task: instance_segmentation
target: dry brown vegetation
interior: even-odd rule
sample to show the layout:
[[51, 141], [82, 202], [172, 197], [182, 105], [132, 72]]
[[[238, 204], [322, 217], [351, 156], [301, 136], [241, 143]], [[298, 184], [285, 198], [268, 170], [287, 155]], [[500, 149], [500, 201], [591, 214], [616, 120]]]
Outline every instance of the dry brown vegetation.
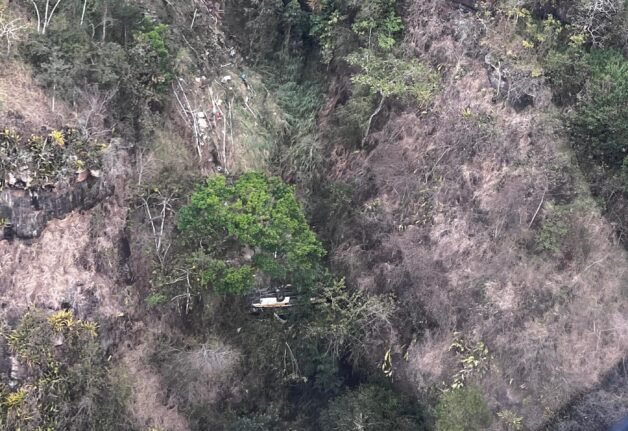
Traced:
[[70, 118], [69, 108], [57, 100], [54, 113], [53, 111], [50, 97], [37, 84], [33, 78], [31, 70], [21, 62], [8, 59], [2, 59], [3, 66], [0, 72], [0, 119], [5, 124], [12, 116], [16, 116], [40, 127], [46, 127], [53, 128], [60, 125], [67, 125]]
[[[378, 367], [391, 345], [394, 380], [419, 395], [449, 386], [462, 369], [460, 353], [450, 347], [461, 340], [471, 346], [484, 343], [490, 351], [484, 363], [468, 375], [467, 382], [479, 385], [493, 413], [509, 410], [524, 417], [526, 427], [536, 429], [551, 421], [569, 403], [578, 406], [589, 389], [603, 387], [596, 396], [612, 398], [618, 412], [625, 404], [605, 382], [628, 353], [628, 260], [610, 225], [600, 213], [561, 133], [549, 90], [541, 76], [530, 80], [530, 72], [536, 65], [516, 41], [503, 39], [511, 24], [504, 20], [489, 28], [479, 17], [455, 8], [446, 0], [413, 1], [407, 13], [405, 53], [422, 58], [442, 72], [443, 90], [428, 111], [391, 102], [374, 123], [366, 147], [354, 152], [339, 145], [332, 150], [330, 180], [354, 186], [349, 219], [331, 218], [332, 265], [347, 275], [351, 285], [370, 293], [394, 294], [398, 308], [388, 338], [367, 342]], [[286, 119], [259, 76], [250, 72], [246, 82], [240, 78], [241, 57], [218, 72], [202, 67], [198, 52], [191, 45], [178, 53], [175, 80], [164, 104], [164, 121], [153, 131], [154, 145], [129, 151], [119, 142], [105, 160], [107, 179], [116, 185], [115, 196], [86, 213], [76, 212], [50, 223], [40, 238], [32, 243], [0, 241], [0, 290], [3, 319], [16, 317], [31, 306], [57, 309], [67, 302], [80, 316], [100, 320], [111, 361], [123, 368], [131, 389], [131, 410], [139, 427], [173, 430], [191, 429], [184, 409], [194, 405], [214, 406], [217, 402], [241, 396], [246, 383], [233, 383], [239, 375], [256, 383], [260, 377], [255, 369], [242, 370], [241, 351], [212, 335], [203, 343], [183, 337], [169, 320], [156, 318], [139, 299], [150, 291], [151, 272], [155, 267], [155, 234], [149, 221], [159, 222], [159, 200], [153, 207], [129, 204], [133, 192], [159, 184], [158, 194], [166, 196], [171, 181], [176, 186], [222, 168], [232, 172], [266, 168], [273, 140], [285, 133]], [[45, 126], [74, 125], [107, 137], [103, 119], [107, 94], [85, 94], [79, 107], [73, 110], [56, 100], [53, 113], [50, 96], [38, 87], [27, 67], [11, 59], [0, 72], [0, 120]], [[510, 78], [524, 77], [506, 94], [496, 81], [492, 58], [512, 58], [504, 70]], [[339, 76], [326, 105], [320, 112], [323, 124], [347, 89]], [[174, 235], [174, 210], [168, 209], [166, 235]], [[173, 208], [185, 199], [177, 191], [167, 196]], [[530, 96], [534, 107], [525, 108], [517, 104], [522, 95]], [[228, 56], [222, 34], [217, 42]], [[192, 9], [180, 13], [188, 18]]]
[[536, 90], [533, 109], [517, 110], [497, 98], [484, 59], [494, 46], [505, 46], [497, 34], [485, 34], [481, 22], [470, 14], [451, 9], [444, 1], [416, 2], [411, 10], [406, 47], [441, 68], [446, 85], [429, 114], [408, 109], [388, 121], [372, 139], [371, 150], [345, 155], [336, 163], [332, 179], [353, 184], [362, 208], [354, 219], [353, 239], [342, 243], [332, 255], [336, 263], [349, 271], [353, 283], [363, 289], [396, 293], [401, 315], [396, 350], [409, 356], [394, 363], [418, 391], [449, 384], [462, 365], [450, 346], [456, 337], [487, 344], [490, 354], [490, 365], [485, 373], [472, 378], [482, 386], [492, 411], [512, 410], [523, 416], [527, 427], [536, 428], [554, 415], [572, 397], [594, 386], [628, 351], [626, 292], [628, 261], [608, 222], [600, 214], [553, 119], [549, 90], [541, 86]]

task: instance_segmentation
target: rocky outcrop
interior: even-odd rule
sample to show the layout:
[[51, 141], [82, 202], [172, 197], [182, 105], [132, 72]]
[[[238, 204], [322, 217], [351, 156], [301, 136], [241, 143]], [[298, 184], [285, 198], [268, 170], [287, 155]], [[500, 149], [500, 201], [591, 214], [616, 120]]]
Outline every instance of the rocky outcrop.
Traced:
[[0, 240], [16, 238], [28, 239], [37, 238], [42, 232], [49, 220], [62, 218], [76, 209], [85, 210], [91, 208], [112, 194], [115, 188], [104, 179], [91, 177], [82, 182], [78, 182], [55, 191], [32, 191], [13, 189], [6, 189], [0, 192], [0, 224], [5, 225], [0, 234]]

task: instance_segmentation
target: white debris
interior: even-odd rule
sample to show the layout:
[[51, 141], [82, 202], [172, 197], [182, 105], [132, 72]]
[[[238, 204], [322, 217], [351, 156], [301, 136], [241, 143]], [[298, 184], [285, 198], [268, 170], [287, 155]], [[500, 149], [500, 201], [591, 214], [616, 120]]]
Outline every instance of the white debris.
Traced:
[[81, 169], [76, 172], [77, 176], [77, 178], [76, 180], [78, 183], [83, 182], [89, 177], [89, 171], [85, 169]]
[[199, 129], [204, 130], [208, 128], [209, 124], [205, 113], [201, 111], [200, 111], [196, 113], [197, 121], [197, 122]]

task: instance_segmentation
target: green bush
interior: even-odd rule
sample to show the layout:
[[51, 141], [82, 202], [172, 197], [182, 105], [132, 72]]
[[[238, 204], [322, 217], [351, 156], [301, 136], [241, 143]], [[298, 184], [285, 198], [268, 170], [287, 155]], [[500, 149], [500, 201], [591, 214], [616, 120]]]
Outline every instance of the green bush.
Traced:
[[375, 0], [366, 2], [351, 0], [333, 0], [322, 2], [312, 18], [312, 34], [318, 39], [322, 53], [322, 58], [325, 63], [330, 63], [334, 58], [341, 59], [351, 52], [359, 48], [374, 49], [380, 51], [390, 51], [394, 46], [404, 27], [403, 23], [396, 10], [397, 0]]
[[126, 393], [109, 375], [97, 335], [97, 326], [93, 323], [76, 319], [71, 311], [61, 311], [48, 315], [40, 311], [31, 311], [24, 315], [15, 329], [4, 334], [11, 351], [22, 365], [28, 368], [27, 376], [14, 391], [3, 394], [0, 404], [0, 423], [8, 429], [76, 430], [133, 429], [127, 418], [125, 404]]
[[348, 56], [349, 63], [360, 68], [362, 71], [352, 77], [354, 84], [362, 85], [370, 89], [374, 94], [379, 94], [383, 97], [400, 97], [409, 96], [421, 104], [425, 104], [430, 101], [438, 86], [439, 76], [418, 60], [397, 58], [391, 55], [381, 55], [369, 50], [362, 50]]
[[156, 24], [145, 18], [142, 28], [134, 34], [134, 45], [130, 52], [131, 64], [139, 82], [145, 87], [157, 93], [162, 93], [169, 88], [170, 83], [173, 78], [172, 71], [172, 58], [169, 47], [166, 42], [166, 38], [169, 27], [164, 24]]
[[562, 207], [558, 207], [549, 201], [545, 207], [543, 222], [541, 228], [535, 237], [535, 248], [537, 252], [546, 252], [552, 254], [560, 252], [564, 240], [569, 231], [569, 212], [568, 208]]
[[178, 216], [178, 227], [185, 235], [190, 244], [201, 245], [192, 261], [199, 271], [202, 287], [211, 286], [218, 293], [243, 293], [253, 288], [254, 274], [258, 273], [269, 281], [292, 284], [301, 289], [311, 288], [322, 273], [321, 259], [326, 252], [308, 225], [292, 188], [277, 178], [258, 173], [247, 173], [236, 179], [229, 179], [221, 175], [210, 178], [205, 186], [198, 189], [192, 196], [189, 204], [181, 209]]
[[[84, 25], [78, 25], [81, 19], [81, 8], [66, 7], [73, 2], [61, 2], [52, 25], [45, 34], [31, 34], [20, 47], [21, 56], [32, 65], [39, 83], [49, 90], [53, 98], [62, 99], [71, 104], [79, 103], [81, 93], [92, 93], [96, 91], [112, 94], [108, 104], [109, 123], [115, 124], [116, 132], [137, 141], [147, 141], [151, 131], [153, 112], [160, 105], [172, 78], [173, 56], [168, 41], [168, 27], [143, 18], [143, 14], [139, 8], [121, 0], [112, 0], [108, 2], [88, 2]], [[108, 18], [107, 31], [103, 31], [102, 20], [105, 13]]]
[[490, 411], [483, 398], [479, 388], [467, 386], [457, 389], [448, 391], [443, 394], [436, 409], [436, 427], [438, 431], [485, 431], [490, 425], [492, 420]]
[[368, 341], [390, 327], [390, 319], [394, 311], [393, 297], [378, 295], [368, 295], [358, 290], [351, 291], [345, 285], [344, 279], [329, 284], [321, 290], [320, 295], [326, 302], [318, 306], [316, 319], [308, 327], [308, 335], [313, 338], [321, 340], [327, 344], [327, 352], [336, 358], [346, 357], [353, 360], [355, 364], [366, 353]]
[[562, 51], [551, 50], [543, 60], [545, 71], [552, 88], [553, 98], [554, 102], [561, 106], [571, 105], [577, 101], [578, 95], [584, 87], [591, 72], [590, 67], [587, 61], [588, 55], [584, 49], [575, 47]]
[[574, 147], [584, 157], [606, 165], [612, 169], [620, 168], [628, 154], [628, 62], [622, 53], [610, 50], [595, 50], [590, 55], [588, 62], [591, 68], [591, 75], [585, 87], [583, 96], [576, 105], [574, 113], [568, 118], [568, 127]]

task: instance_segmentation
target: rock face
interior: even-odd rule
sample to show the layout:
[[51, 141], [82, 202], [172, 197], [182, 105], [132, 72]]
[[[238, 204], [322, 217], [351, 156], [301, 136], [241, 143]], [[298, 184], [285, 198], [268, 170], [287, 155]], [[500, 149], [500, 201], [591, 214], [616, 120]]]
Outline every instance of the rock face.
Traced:
[[44, 191], [32, 192], [24, 190], [8, 189], [0, 192], [0, 222], [4, 221], [4, 227], [0, 232], [0, 240], [16, 238], [30, 239], [39, 237], [49, 220], [62, 218], [74, 210], [79, 209], [85, 210], [91, 208], [104, 199], [113, 194], [114, 187], [103, 179], [99, 178], [89, 178], [88, 180], [68, 186], [62, 189], [54, 191]]

